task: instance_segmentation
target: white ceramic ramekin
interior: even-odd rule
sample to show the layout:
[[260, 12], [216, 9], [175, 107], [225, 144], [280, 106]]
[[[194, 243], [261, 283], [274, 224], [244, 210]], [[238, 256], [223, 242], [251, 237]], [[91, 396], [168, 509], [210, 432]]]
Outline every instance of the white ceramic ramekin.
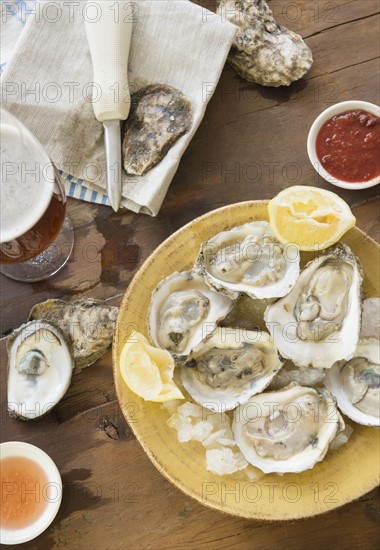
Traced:
[[364, 110], [376, 116], [380, 117], [380, 107], [374, 104], [364, 101], [352, 100], [338, 103], [324, 110], [315, 120], [310, 129], [307, 142], [307, 149], [310, 161], [315, 169], [325, 180], [334, 185], [341, 188], [355, 190], [365, 189], [377, 185], [380, 181], [380, 176], [369, 181], [352, 183], [340, 180], [330, 174], [325, 170], [317, 156], [316, 151], [316, 142], [317, 136], [323, 124], [336, 115], [351, 110]]
[[41, 488], [42, 497], [46, 500], [47, 504], [41, 516], [32, 524], [26, 527], [18, 529], [5, 529], [2, 525], [0, 528], [0, 542], [7, 545], [20, 544], [34, 539], [47, 529], [55, 517], [59, 509], [62, 498], [62, 483], [60, 474], [54, 462], [44, 451], [33, 445], [22, 442], [5, 442], [0, 445], [0, 460], [10, 457], [21, 457], [30, 459], [37, 463], [44, 471], [48, 480], [47, 485]]

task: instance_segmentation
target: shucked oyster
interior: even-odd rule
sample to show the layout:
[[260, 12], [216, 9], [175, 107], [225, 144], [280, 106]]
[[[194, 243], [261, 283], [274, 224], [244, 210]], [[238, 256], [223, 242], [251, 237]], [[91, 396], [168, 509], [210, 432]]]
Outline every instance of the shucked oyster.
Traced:
[[84, 367], [92, 364], [104, 354], [112, 342], [118, 311], [118, 307], [107, 306], [96, 300], [81, 300], [69, 303], [61, 300], [53, 299], [34, 305], [29, 315], [29, 320], [44, 319], [53, 323], [61, 329], [72, 346], [76, 368], [77, 372]]
[[380, 427], [380, 343], [376, 338], [360, 340], [353, 358], [348, 361], [338, 361], [327, 373], [325, 382], [332, 394], [336, 397], [340, 410], [350, 418], [356, 422], [361, 424]]
[[239, 27], [231, 50], [228, 59], [235, 70], [246, 80], [266, 86], [272, 86], [277, 87], [283, 85], [287, 86], [299, 79], [309, 70], [313, 62], [312, 52], [299, 35], [276, 23], [271, 10], [265, 0], [221, 0], [217, 13]]
[[209, 288], [201, 277], [194, 272], [188, 272], [174, 273], [162, 281], [153, 293], [148, 315], [148, 323], [150, 338], [154, 345], [167, 350], [177, 357], [186, 356], [202, 341], [216, 330], [217, 322], [226, 316], [232, 305], [232, 301], [227, 297], [219, 294]]
[[131, 107], [130, 114], [124, 126], [123, 150], [124, 160], [124, 168], [127, 174], [142, 175], [152, 168], [163, 159], [172, 145], [192, 127], [192, 112], [191, 103], [181, 91], [165, 84], [155, 84], [146, 87], [131, 96]]
[[265, 473], [273, 473], [300, 472], [314, 467], [315, 464], [323, 459], [328, 450], [330, 443], [340, 431], [344, 430], [344, 423], [336, 407], [335, 401], [329, 392], [301, 386], [294, 382], [285, 388], [276, 392], [269, 392], [254, 396], [246, 403], [238, 407], [235, 411], [233, 425], [235, 440], [247, 461]]
[[184, 365], [181, 369], [181, 376], [184, 387], [196, 402], [209, 409], [220, 412], [233, 409], [239, 404], [248, 400], [251, 396], [263, 391], [282, 366], [275, 346], [267, 333], [260, 331], [251, 331], [229, 328], [218, 328], [212, 336], [193, 351]]
[[201, 249], [195, 267], [211, 286], [233, 298], [237, 298], [241, 292], [253, 298], [267, 298], [280, 297], [288, 294], [296, 281], [299, 274], [299, 253], [296, 247], [289, 245], [285, 246], [279, 243], [272, 231], [268, 222], [264, 221], [258, 221], [245, 224], [220, 233], [201, 245]]
[[268, 306], [264, 318], [269, 331], [272, 335], [281, 355], [292, 360], [297, 366], [312, 366], [316, 368], [330, 368], [336, 360], [351, 359], [355, 351], [359, 336], [361, 312], [361, 268], [351, 250], [346, 245], [338, 245], [308, 264], [302, 272], [292, 290], [287, 296]]
[[51, 410], [65, 394], [70, 384], [74, 363], [72, 357], [72, 352], [62, 332], [55, 326], [44, 321], [32, 321], [23, 325], [11, 335], [7, 343], [8, 359], [8, 410], [11, 416], [26, 420], [38, 418]]

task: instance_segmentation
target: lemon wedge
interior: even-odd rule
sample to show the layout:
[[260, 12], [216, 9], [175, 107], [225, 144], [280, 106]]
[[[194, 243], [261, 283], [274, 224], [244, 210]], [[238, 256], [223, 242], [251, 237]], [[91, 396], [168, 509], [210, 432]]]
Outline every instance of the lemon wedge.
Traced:
[[284, 244], [291, 243], [296, 245], [303, 251], [322, 250], [334, 244], [350, 229], [355, 226], [356, 220], [346, 202], [334, 193], [323, 189], [309, 186], [292, 186], [282, 191], [269, 202], [268, 208], [270, 224], [277, 239]]
[[182, 393], [173, 381], [173, 375], [175, 366], [174, 361], [169, 352], [151, 346], [146, 338], [138, 332], [134, 332], [129, 338], [122, 350], [120, 357], [120, 370], [124, 381], [131, 390], [140, 397], [147, 401], [163, 402], [175, 399], [185, 399]]

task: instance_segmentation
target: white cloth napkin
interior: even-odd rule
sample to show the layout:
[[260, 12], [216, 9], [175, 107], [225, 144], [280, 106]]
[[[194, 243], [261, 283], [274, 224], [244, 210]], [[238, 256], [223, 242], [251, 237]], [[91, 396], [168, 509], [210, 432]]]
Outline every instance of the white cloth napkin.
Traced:
[[[2, 92], [3, 106], [17, 117], [32, 131], [45, 147], [52, 160], [65, 176], [83, 183], [94, 193], [105, 191], [105, 157], [102, 124], [95, 119], [91, 101], [93, 89], [92, 66], [84, 26], [84, 1], [36, 1], [35, 12], [30, 15], [24, 31], [17, 43], [13, 57], [6, 66], [2, 78]], [[186, 0], [135, 0], [130, 4], [134, 14], [134, 24], [129, 63], [129, 77], [132, 92], [152, 83], [165, 83], [181, 90], [192, 101], [193, 121], [191, 130], [177, 141], [159, 164], [142, 177], [123, 175], [123, 206], [135, 212], [157, 215], [182, 156], [201, 121], [219, 78], [237, 28], [213, 13]]]

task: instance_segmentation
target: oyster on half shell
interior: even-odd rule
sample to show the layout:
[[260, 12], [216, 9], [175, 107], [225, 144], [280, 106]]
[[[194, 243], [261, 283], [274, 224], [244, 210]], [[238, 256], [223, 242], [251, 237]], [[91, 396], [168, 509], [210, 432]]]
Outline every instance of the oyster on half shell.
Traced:
[[148, 314], [148, 326], [150, 338], [154, 345], [167, 350], [179, 360], [190, 353], [202, 341], [216, 330], [218, 322], [226, 316], [232, 306], [232, 301], [227, 297], [212, 290], [198, 274], [192, 271], [186, 272], [176, 272], [164, 279], [153, 292]]
[[326, 375], [325, 384], [336, 398], [341, 411], [354, 421], [360, 424], [380, 427], [380, 343], [377, 339], [372, 338], [360, 340], [353, 358], [348, 361], [343, 360], [336, 362]]
[[264, 390], [282, 366], [282, 362], [279, 358], [276, 347], [271, 340], [269, 334], [258, 330], [252, 331], [229, 328], [218, 328], [209, 339], [198, 346], [190, 355], [181, 369], [181, 377], [184, 387], [197, 403], [213, 411], [221, 412], [235, 408], [238, 404], [243, 403], [252, 396]]
[[276, 239], [267, 220], [248, 223], [217, 234], [206, 242], [202, 244], [196, 264], [196, 269], [212, 287], [235, 299], [242, 293], [246, 294], [252, 298], [273, 298], [287, 295], [295, 283], [299, 274], [299, 250], [294, 246], [288, 245], [284, 246]]
[[280, 391], [263, 393], [252, 397], [248, 402], [238, 407], [234, 412], [233, 430], [236, 442], [248, 462], [266, 473], [273, 473], [300, 472], [314, 467], [316, 463], [322, 460], [327, 452], [330, 444], [337, 434], [344, 429], [344, 423], [336, 407], [335, 401], [328, 391], [302, 386], [292, 383]]
[[312, 366], [316, 368], [330, 368], [337, 360], [353, 358], [359, 337], [361, 313], [361, 268], [355, 256], [346, 245], [337, 245], [308, 264], [302, 272], [290, 293], [267, 307], [264, 317], [266, 324], [282, 356], [293, 361], [298, 366]]
[[7, 343], [8, 359], [8, 411], [11, 416], [25, 420], [35, 419], [49, 412], [62, 398], [70, 385], [74, 363], [71, 349], [62, 332], [59, 328], [45, 321], [32, 321], [23, 325], [12, 334]]

